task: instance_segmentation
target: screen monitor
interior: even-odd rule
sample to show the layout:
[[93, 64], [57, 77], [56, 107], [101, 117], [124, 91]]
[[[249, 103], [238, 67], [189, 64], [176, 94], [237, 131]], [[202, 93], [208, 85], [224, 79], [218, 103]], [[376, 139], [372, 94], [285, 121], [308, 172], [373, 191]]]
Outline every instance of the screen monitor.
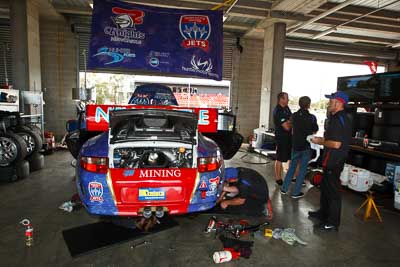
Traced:
[[380, 102], [399, 102], [400, 100], [400, 72], [386, 72], [388, 73], [383, 73], [379, 74], [379, 86], [376, 91], [375, 94], [375, 101]]
[[379, 85], [379, 78], [375, 75], [359, 75], [355, 76], [338, 77], [337, 88], [338, 91], [344, 91], [349, 97], [349, 102], [366, 102], [370, 103], [374, 102], [375, 92]]

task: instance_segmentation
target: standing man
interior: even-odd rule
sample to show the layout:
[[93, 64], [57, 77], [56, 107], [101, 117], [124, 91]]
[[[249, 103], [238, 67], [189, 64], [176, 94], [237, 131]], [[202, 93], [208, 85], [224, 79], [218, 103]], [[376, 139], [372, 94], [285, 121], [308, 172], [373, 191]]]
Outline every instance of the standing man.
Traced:
[[281, 186], [283, 184], [282, 177], [282, 163], [286, 162], [290, 159], [291, 149], [291, 121], [290, 121], [292, 113], [288, 106], [289, 99], [288, 98], [288, 94], [285, 92], [280, 92], [277, 96], [278, 103], [273, 112], [273, 117], [275, 128], [275, 138], [277, 146], [276, 149], [275, 174], [275, 178], [277, 185]]
[[309, 111], [311, 100], [308, 96], [302, 96], [299, 100], [300, 109], [292, 115], [292, 121], [293, 126], [292, 137], [292, 146], [293, 146], [289, 168], [284, 180], [283, 186], [281, 188], [281, 194], [286, 194], [288, 190], [298, 164], [299, 164], [299, 169], [294, 190], [292, 192], [291, 197], [296, 199], [304, 196], [304, 193], [300, 191], [303, 183], [307, 168], [311, 155], [311, 150], [309, 142], [306, 139], [307, 136], [316, 133], [318, 130], [317, 120], [315, 116], [309, 113]]
[[309, 217], [321, 219], [320, 229], [325, 231], [338, 230], [340, 224], [341, 208], [340, 181], [340, 175], [343, 169], [349, 148], [351, 137], [351, 125], [344, 111], [345, 105], [348, 101], [348, 96], [341, 91], [325, 96], [329, 99], [328, 112], [332, 115], [329, 121], [323, 137], [314, 137], [311, 141], [316, 144], [324, 145], [323, 164], [323, 177], [321, 185], [320, 208], [318, 211], [309, 211]]

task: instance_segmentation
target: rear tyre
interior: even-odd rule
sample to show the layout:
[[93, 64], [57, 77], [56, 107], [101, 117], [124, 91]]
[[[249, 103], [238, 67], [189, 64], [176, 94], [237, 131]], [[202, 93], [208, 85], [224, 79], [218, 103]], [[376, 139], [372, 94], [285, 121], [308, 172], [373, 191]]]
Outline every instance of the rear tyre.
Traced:
[[9, 132], [3, 133], [5, 132], [0, 132], [0, 166], [4, 167], [12, 165], [12, 164], [21, 162], [25, 158], [27, 154], [27, 147], [25, 142], [23, 138], [15, 133]]
[[28, 161], [24, 160], [16, 164], [16, 171], [18, 179], [23, 179], [29, 176], [30, 171], [29, 166], [29, 165]]
[[17, 128], [14, 132], [23, 138], [26, 144], [27, 148], [27, 155], [28, 157], [35, 154], [35, 153], [39, 152], [42, 147], [43, 143], [41, 136], [34, 130], [26, 126], [22, 126]]

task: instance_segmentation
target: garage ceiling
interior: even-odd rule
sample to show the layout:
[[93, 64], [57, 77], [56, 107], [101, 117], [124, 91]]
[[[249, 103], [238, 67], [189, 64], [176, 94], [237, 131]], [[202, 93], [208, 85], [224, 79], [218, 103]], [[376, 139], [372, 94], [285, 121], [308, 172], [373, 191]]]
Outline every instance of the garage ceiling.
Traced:
[[[275, 22], [281, 21], [287, 23], [287, 38], [286, 47], [287, 55], [301, 54], [312, 60], [312, 53], [318, 55], [322, 53], [327, 55], [327, 60], [346, 61], [369, 59], [377, 60], [381, 63], [398, 62], [400, 49], [400, 0], [151, 0], [124, 0], [128, 2], [161, 7], [199, 9], [212, 9], [219, 5], [221, 9], [225, 11], [224, 32], [235, 37], [245, 37], [259, 39], [264, 39], [264, 28]], [[75, 26], [89, 29], [92, 0], [39, 0], [43, 6], [50, 4], [60, 13], [68, 17]], [[225, 2], [230, 2], [232, 5], [220, 5]], [[0, 13], [5, 11], [4, 7], [0, 6]], [[340, 55], [344, 57], [335, 57], [331, 55]]]

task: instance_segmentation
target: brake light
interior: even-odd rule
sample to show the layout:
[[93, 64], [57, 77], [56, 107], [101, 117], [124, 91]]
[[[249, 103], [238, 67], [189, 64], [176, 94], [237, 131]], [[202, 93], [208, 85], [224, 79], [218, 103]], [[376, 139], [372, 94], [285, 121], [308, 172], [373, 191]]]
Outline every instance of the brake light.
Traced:
[[85, 170], [90, 172], [103, 173], [107, 173], [108, 169], [108, 158], [104, 157], [81, 157], [80, 162], [80, 166]]
[[204, 157], [202, 158], [198, 158], [198, 171], [201, 172], [209, 172], [217, 170], [221, 165], [223, 160], [218, 157]]

